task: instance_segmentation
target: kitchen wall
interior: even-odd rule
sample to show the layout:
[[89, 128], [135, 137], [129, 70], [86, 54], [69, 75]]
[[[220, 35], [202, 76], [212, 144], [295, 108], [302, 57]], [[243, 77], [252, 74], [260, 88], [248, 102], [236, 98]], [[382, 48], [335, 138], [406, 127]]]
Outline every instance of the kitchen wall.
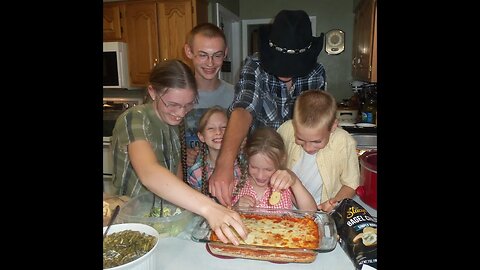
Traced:
[[[345, 51], [337, 55], [327, 55], [325, 51], [325, 44], [317, 60], [323, 64], [326, 70], [328, 86], [328, 91], [332, 93], [339, 102], [342, 99], [348, 98], [353, 94], [349, 83], [352, 81], [351, 70], [352, 48], [353, 39], [354, 7], [360, 0], [270, 0], [266, 1], [250, 0], [208, 0], [209, 4], [209, 21], [213, 22], [213, 14], [215, 3], [219, 3], [223, 6], [239, 16], [241, 20], [250, 19], [258, 19], [273, 18], [281, 9], [303, 9], [311, 16], [316, 16], [316, 24], [317, 36], [322, 32], [325, 33], [332, 29], [339, 29], [345, 32]], [[105, 3], [113, 0], [104, 0]]]
[[[354, 5], [359, 0], [298, 0], [294, 1], [288, 0], [271, 0], [267, 1], [249, 0], [241, 0], [239, 3], [239, 16], [241, 20], [250, 19], [273, 18], [281, 9], [303, 9], [311, 16], [316, 16], [316, 28], [318, 37], [321, 32], [325, 33], [332, 29], [339, 29], [345, 32], [345, 51], [337, 55], [328, 55], [325, 51], [325, 44], [319, 56], [318, 61], [323, 64], [326, 70], [328, 86], [328, 91], [332, 93], [338, 101], [345, 98], [349, 98], [353, 93], [349, 84], [352, 80], [351, 72], [352, 46], [353, 41]], [[213, 3], [218, 1], [209, 1]]]
[[240, 17], [239, 12], [239, 0], [209, 0], [209, 5], [208, 9], [209, 15], [209, 22], [214, 22], [214, 16], [212, 15], [214, 11], [215, 3], [219, 3], [220, 4], [224, 7], [229, 10], [233, 13]]

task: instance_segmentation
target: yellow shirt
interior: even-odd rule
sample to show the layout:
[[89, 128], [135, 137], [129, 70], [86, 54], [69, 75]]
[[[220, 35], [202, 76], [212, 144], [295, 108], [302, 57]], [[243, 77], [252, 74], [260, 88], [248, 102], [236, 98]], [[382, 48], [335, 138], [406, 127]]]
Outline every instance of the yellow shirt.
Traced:
[[[328, 144], [317, 152], [316, 157], [317, 168], [319, 171], [323, 181], [322, 197], [320, 201], [322, 203], [334, 197], [343, 185], [345, 185], [355, 190], [359, 185], [360, 177], [360, 173], [358, 157], [356, 151], [356, 141], [348, 132], [338, 127], [330, 136]], [[294, 130], [292, 120], [288, 120], [280, 126], [277, 130], [282, 137], [286, 147], [288, 157], [287, 162], [287, 168], [292, 169], [296, 163], [302, 161], [302, 156], [305, 152], [302, 147], [295, 143]]]

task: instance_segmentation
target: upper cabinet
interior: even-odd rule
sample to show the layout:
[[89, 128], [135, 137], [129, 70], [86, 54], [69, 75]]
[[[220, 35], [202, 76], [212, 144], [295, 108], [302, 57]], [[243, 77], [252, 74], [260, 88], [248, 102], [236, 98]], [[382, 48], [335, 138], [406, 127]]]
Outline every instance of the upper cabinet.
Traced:
[[160, 60], [159, 43], [158, 21], [157, 14], [157, 3], [153, 2], [133, 2], [126, 5], [126, 27], [128, 35], [128, 47], [129, 63], [130, 81], [132, 86], [145, 86], [148, 81], [149, 74], [152, 68]]
[[181, 59], [188, 64], [191, 65], [190, 59], [187, 58], [184, 53], [184, 45], [186, 41], [186, 37], [191, 29], [198, 24], [208, 21], [208, 1], [172, 0], [162, 0], [157, 3], [157, 10], [159, 26], [160, 40], [160, 54], [163, 60], [171, 58], [176, 58]]
[[352, 63], [352, 77], [356, 80], [370, 82], [377, 82], [377, 18], [376, 14], [377, 0], [360, 0], [360, 1], [355, 10], [353, 42]]
[[[147, 85], [150, 72], [153, 67], [160, 61], [177, 58], [182, 60], [191, 66], [191, 62], [184, 54], [183, 46], [185, 43], [188, 32], [196, 25], [208, 21], [208, 0], [147, 0], [145, 1], [128, 1], [122, 2], [125, 6], [125, 30], [126, 41], [128, 45], [130, 80], [132, 86], [143, 87]], [[105, 40], [105, 18], [104, 20], [104, 42]], [[104, 3], [104, 19], [106, 9]]]
[[126, 41], [126, 37], [124, 33], [125, 25], [125, 5], [121, 3], [105, 3], [103, 10], [103, 41]]

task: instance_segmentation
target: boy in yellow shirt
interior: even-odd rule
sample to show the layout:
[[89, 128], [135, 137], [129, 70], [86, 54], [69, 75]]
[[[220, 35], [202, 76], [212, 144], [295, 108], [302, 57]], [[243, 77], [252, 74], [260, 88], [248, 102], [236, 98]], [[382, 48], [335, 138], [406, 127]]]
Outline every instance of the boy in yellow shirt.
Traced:
[[356, 142], [350, 134], [341, 128], [337, 128], [338, 121], [336, 117], [336, 102], [333, 96], [326, 91], [309, 90], [302, 93], [297, 99], [294, 106], [293, 120], [288, 120], [279, 127], [278, 131], [285, 143], [288, 155], [287, 167], [297, 174], [303, 184], [315, 199], [318, 209], [329, 213], [337, 202], [345, 198], [351, 198], [355, 195], [355, 191], [359, 184], [360, 175], [358, 157], [356, 151]]

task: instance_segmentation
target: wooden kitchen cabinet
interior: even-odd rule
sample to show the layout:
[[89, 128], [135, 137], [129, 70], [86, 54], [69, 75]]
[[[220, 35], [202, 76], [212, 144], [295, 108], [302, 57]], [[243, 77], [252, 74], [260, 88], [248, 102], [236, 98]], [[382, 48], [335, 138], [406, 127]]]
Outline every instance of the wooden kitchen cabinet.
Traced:
[[156, 7], [156, 2], [133, 2], [126, 5], [126, 27], [128, 35], [127, 43], [128, 47], [130, 82], [131, 86], [145, 86], [148, 81], [149, 74], [151, 69], [160, 57], [159, 54], [158, 27]]
[[190, 60], [185, 56], [183, 47], [186, 41], [186, 37], [190, 30], [199, 23], [203, 23], [208, 21], [208, 1], [204, 0], [200, 1], [190, 0], [162, 0], [157, 3], [159, 18], [160, 48], [160, 53], [163, 59], [174, 58], [178, 58], [191, 65]]
[[352, 77], [356, 80], [368, 82], [377, 82], [377, 18], [376, 14], [377, 0], [360, 0], [355, 10], [353, 41], [352, 64]]
[[191, 65], [190, 60], [184, 55], [183, 48], [188, 32], [197, 24], [208, 21], [208, 2], [205, 0], [159, 0], [155, 1], [129, 1], [125, 2], [125, 9], [126, 31], [128, 35], [126, 41], [128, 45], [130, 80], [132, 86], [138, 86], [142, 87], [146, 86], [151, 69], [160, 61], [176, 58], [180, 59]]
[[124, 32], [125, 26], [125, 17], [124, 19], [125, 11], [125, 5], [122, 3], [105, 3], [103, 7], [103, 42], [112, 41], [126, 41], [126, 36]]

